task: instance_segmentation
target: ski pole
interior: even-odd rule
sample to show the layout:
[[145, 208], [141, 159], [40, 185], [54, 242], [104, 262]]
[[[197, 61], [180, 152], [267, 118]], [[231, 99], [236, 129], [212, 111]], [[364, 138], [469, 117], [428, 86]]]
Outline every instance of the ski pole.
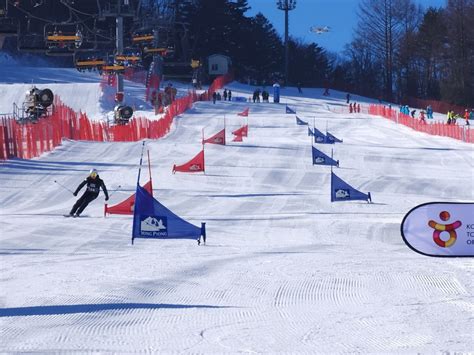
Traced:
[[121, 188], [121, 185], [117, 185], [119, 186], [109, 194], [109, 200], [113, 194]]
[[54, 180], [55, 183], [62, 187], [66, 190], [72, 193], [74, 192], [68, 188], [60, 183], [56, 180]]

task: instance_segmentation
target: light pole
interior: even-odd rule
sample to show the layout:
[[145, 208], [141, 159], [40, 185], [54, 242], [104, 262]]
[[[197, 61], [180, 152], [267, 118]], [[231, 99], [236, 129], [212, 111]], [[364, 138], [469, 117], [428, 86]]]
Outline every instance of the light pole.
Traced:
[[285, 13], [285, 61], [284, 65], [285, 85], [288, 85], [288, 67], [289, 59], [288, 38], [288, 21], [289, 15], [288, 17], [288, 12], [296, 8], [296, 0], [277, 0], [277, 5], [278, 9], [283, 10]]

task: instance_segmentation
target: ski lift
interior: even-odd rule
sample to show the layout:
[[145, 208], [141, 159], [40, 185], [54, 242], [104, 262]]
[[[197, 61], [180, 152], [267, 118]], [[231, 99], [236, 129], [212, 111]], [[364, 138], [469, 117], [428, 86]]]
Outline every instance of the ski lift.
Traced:
[[310, 26], [310, 31], [317, 34], [321, 34], [326, 33], [330, 31], [330, 27], [328, 26], [312, 26], [311, 28]]
[[8, 17], [8, 7], [7, 0], [0, 0], [0, 35], [14, 35], [18, 33], [18, 22], [16, 18], [14, 18]]
[[75, 66], [78, 71], [83, 72], [87, 70], [88, 71], [102, 71], [102, 68], [106, 65], [106, 61], [100, 56], [93, 55], [89, 55], [85, 57], [80, 57], [75, 59]]
[[83, 35], [79, 27], [74, 24], [48, 24], [44, 26], [45, 37], [45, 41], [48, 48], [66, 48], [72, 50], [80, 48], [83, 42]]
[[143, 51], [145, 55], [159, 55], [166, 58], [166, 57], [170, 57], [173, 53], [174, 55], [174, 48], [166, 47], [155, 47], [151, 46], [149, 47], [145, 47], [144, 46]]
[[138, 30], [133, 33], [132, 36], [132, 43], [135, 45], [142, 45], [152, 43], [155, 38], [154, 33], [153, 35], [153, 30], [149, 29], [141, 29], [143, 30]]
[[125, 71], [125, 66], [114, 63], [115, 64], [107, 65], [102, 66], [101, 71], [101, 73], [108, 75], [115, 74], [123, 74]]
[[136, 67], [140, 65], [141, 63], [142, 58], [139, 53], [134, 53], [130, 51], [127, 52], [129, 53], [120, 54], [116, 54], [114, 58], [116, 64], [122, 65], [126, 67]]
[[17, 44], [17, 48], [19, 51], [34, 52], [39, 52], [44, 53], [48, 49], [45, 44], [43, 35], [39, 33], [33, 33], [23, 34], [20, 32], [18, 36]]

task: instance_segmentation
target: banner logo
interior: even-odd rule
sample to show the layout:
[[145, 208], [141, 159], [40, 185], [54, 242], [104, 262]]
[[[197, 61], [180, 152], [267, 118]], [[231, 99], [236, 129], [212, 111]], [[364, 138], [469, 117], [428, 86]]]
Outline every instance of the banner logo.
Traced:
[[[427, 224], [436, 231], [433, 232], [433, 239], [436, 244], [441, 247], [445, 248], [450, 247], [455, 243], [457, 238], [457, 234], [455, 230], [462, 225], [461, 221], [457, 221], [453, 223], [449, 224], [442, 224], [438, 223], [431, 219]], [[448, 221], [450, 217], [450, 213], [446, 211], [442, 211], [439, 215], [440, 219], [444, 221]], [[441, 232], [445, 232], [449, 233], [449, 239], [445, 242], [441, 237]]]
[[194, 164], [190, 166], [189, 169], [191, 171], [201, 171], [202, 169], [200, 164]]
[[336, 190], [335, 191], [335, 197], [339, 199], [350, 198], [350, 193], [348, 189], [338, 189]]
[[420, 205], [409, 211], [404, 218], [401, 225], [401, 232], [404, 242], [413, 250], [421, 254], [429, 256], [454, 257], [465, 257], [474, 256], [474, 203], [453, 203], [433, 202]]
[[167, 217], [161, 216], [153, 216], [141, 215], [140, 218], [140, 234], [145, 237], [168, 237], [167, 221]]

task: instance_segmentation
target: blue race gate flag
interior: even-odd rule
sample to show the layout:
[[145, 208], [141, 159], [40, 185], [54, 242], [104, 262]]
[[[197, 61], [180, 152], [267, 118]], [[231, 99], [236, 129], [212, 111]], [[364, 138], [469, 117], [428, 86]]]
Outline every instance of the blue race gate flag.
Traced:
[[308, 136], [314, 136], [314, 132], [312, 131], [310, 127], [308, 127]]
[[331, 171], [331, 202], [343, 201], [350, 200], [363, 200], [371, 202], [371, 196], [370, 192], [367, 194], [362, 193], [351, 186], [337, 176]]
[[297, 116], [296, 117], [296, 124], [299, 125], [308, 125], [308, 123], [302, 120]]
[[330, 133], [328, 132], [326, 132], [326, 136], [328, 141], [336, 143], [341, 143], [344, 141], [340, 139], [339, 139]]
[[332, 141], [334, 142], [329, 141], [325, 135], [315, 127], [314, 128], [314, 137], [315, 143], [324, 144], [333, 144], [336, 142]]
[[312, 149], [312, 155], [313, 165], [322, 165], [335, 166], [339, 167], [339, 161], [336, 161], [322, 152], [317, 149], [313, 146]]
[[286, 107], [286, 113], [289, 114], [296, 114], [296, 110], [291, 109], [287, 104]]
[[179, 217], [157, 201], [152, 195], [142, 187], [137, 185], [135, 206], [134, 211], [132, 238], [132, 245], [135, 238], [162, 239], [194, 239], [200, 241], [201, 236], [205, 239], [205, 222], [201, 227], [197, 227]]

